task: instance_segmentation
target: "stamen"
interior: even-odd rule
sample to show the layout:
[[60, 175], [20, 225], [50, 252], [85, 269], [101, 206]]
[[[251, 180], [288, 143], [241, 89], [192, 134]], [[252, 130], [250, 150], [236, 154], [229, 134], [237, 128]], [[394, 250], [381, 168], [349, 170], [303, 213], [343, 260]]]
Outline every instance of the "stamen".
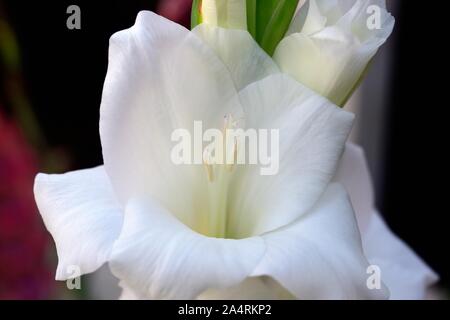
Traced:
[[234, 167], [237, 163], [237, 149], [238, 147], [237, 140], [236, 138], [233, 147], [233, 163], [231, 164], [226, 163], [226, 168], [228, 172], [232, 172], [234, 168]]
[[236, 137], [234, 143], [232, 146], [233, 163], [227, 163], [227, 154], [229, 151], [227, 145], [228, 144], [227, 131], [236, 128], [238, 123], [239, 119], [235, 120], [230, 113], [230, 115], [224, 115], [224, 122], [222, 131], [224, 140], [223, 143], [223, 149], [225, 152], [223, 156], [223, 164], [219, 166], [216, 166], [216, 163], [212, 161], [212, 150], [205, 149], [203, 155], [203, 161], [209, 182], [214, 182], [215, 179], [221, 179], [222, 173], [221, 173], [224, 169], [228, 172], [232, 172], [237, 161], [238, 153], [238, 143]]
[[205, 148], [203, 158], [203, 163], [206, 169], [207, 177], [209, 182], [213, 182], [214, 180], [214, 176], [213, 165], [211, 159], [211, 151]]
[[204, 162], [204, 163], [206, 170], [208, 181], [209, 182], [213, 182], [214, 180], [213, 170], [213, 166]]

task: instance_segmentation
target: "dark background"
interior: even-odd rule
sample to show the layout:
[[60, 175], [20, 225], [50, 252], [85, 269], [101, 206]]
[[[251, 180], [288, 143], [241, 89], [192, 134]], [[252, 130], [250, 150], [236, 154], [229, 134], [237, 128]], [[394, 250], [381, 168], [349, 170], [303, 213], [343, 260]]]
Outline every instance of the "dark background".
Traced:
[[[450, 236], [448, 198], [447, 151], [448, 147], [447, 132], [450, 124], [446, 116], [448, 105], [448, 76], [444, 62], [448, 59], [446, 30], [447, 12], [440, 1], [390, 0], [400, 2], [395, 33], [395, 54], [391, 79], [386, 85], [390, 87], [390, 96], [387, 115], [384, 120], [388, 129], [384, 139], [385, 153], [382, 193], [378, 195], [379, 206], [391, 228], [437, 271], [444, 285], [450, 288], [449, 240]], [[73, 161], [71, 165], [72, 169], [96, 166], [102, 163], [100, 142], [98, 132], [99, 108], [103, 83], [107, 65], [108, 39], [114, 32], [132, 26], [137, 12], [143, 9], [155, 9], [155, 1], [74, 1], [28, 1], [12, 0], [0, 2], [2, 8], [16, 33], [21, 51], [24, 84], [49, 146], [56, 147], [63, 145], [67, 147]], [[71, 3], [81, 6], [81, 30], [68, 30], [66, 26], [66, 9]], [[8, 101], [7, 95], [1, 91], [1, 101]]]
[[386, 140], [386, 163], [384, 191], [380, 198], [380, 206], [390, 226], [396, 233], [416, 250], [418, 254], [437, 271], [446, 287], [450, 287], [450, 260], [449, 253], [450, 235], [448, 199], [449, 199], [448, 172], [448, 131], [449, 125], [448, 116], [448, 78], [446, 74], [448, 54], [447, 48], [448, 30], [448, 12], [440, 1], [429, 1], [401, 0], [400, 11], [397, 17], [395, 51], [393, 77], [390, 85], [392, 89], [390, 99]]

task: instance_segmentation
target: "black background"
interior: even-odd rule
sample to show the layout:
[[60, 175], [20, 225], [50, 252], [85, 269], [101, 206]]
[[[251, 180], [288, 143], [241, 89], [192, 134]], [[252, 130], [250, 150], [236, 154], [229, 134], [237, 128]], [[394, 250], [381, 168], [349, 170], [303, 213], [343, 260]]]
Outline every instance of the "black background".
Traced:
[[[400, 13], [397, 17], [394, 70], [390, 85], [392, 94], [387, 121], [389, 130], [385, 143], [387, 149], [384, 193], [381, 197], [381, 209], [393, 230], [417, 251], [440, 275], [444, 284], [450, 286], [449, 242], [450, 230], [448, 223], [449, 205], [447, 159], [448, 142], [447, 133], [450, 124], [447, 117], [449, 84], [448, 70], [444, 62], [448, 59], [447, 38], [447, 13], [441, 1], [389, 0], [401, 2]], [[17, 35], [21, 48], [25, 85], [48, 141], [52, 146], [69, 145], [74, 158], [74, 168], [91, 167], [102, 163], [100, 142], [98, 132], [99, 108], [104, 77], [106, 73], [108, 42], [110, 35], [116, 31], [132, 26], [138, 10], [155, 8], [153, 1], [64, 1], [28, 1], [12, 0], [3, 2], [3, 7]], [[81, 30], [68, 30], [66, 26], [66, 9], [71, 3], [81, 6]]]
[[400, 15], [396, 17], [397, 38], [394, 74], [392, 81], [392, 96], [390, 100], [389, 129], [385, 143], [387, 147], [386, 172], [382, 210], [388, 222], [394, 231], [417, 251], [419, 255], [433, 267], [441, 277], [442, 282], [449, 288], [450, 282], [450, 259], [449, 254], [450, 234], [448, 201], [449, 197], [448, 172], [448, 136], [449, 122], [447, 117], [449, 104], [448, 99], [449, 92], [446, 60], [448, 59], [448, 9], [438, 1], [429, 1], [401, 0]]

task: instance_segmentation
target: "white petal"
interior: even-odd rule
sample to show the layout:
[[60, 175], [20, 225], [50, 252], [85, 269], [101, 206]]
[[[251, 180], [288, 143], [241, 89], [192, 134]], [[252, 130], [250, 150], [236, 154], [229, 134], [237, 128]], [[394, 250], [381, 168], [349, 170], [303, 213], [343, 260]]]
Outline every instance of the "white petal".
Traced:
[[403, 300], [416, 299], [425, 299], [427, 291], [431, 286], [437, 282], [438, 276], [411, 249], [401, 240], [392, 233], [386, 225], [379, 214], [374, 212], [372, 215], [368, 228], [362, 237], [364, 250], [370, 263], [380, 267], [382, 279], [389, 289], [391, 294], [391, 299], [399, 299]]
[[56, 280], [65, 280], [74, 276], [79, 267], [82, 274], [93, 272], [108, 260], [113, 243], [118, 236], [122, 225], [122, 210], [116, 199], [108, 178], [103, 167], [77, 171], [59, 175], [39, 174], [36, 178], [34, 188], [35, 197], [38, 207], [48, 231], [52, 234], [55, 242], [59, 260], [56, 275]]
[[259, 47], [259, 46], [247, 31], [228, 29], [213, 27], [207, 24], [201, 24], [192, 31], [203, 39], [217, 54], [229, 70], [237, 89], [240, 90], [251, 83], [262, 79], [271, 74], [280, 73], [279, 69], [275, 63], [267, 53]]
[[276, 281], [269, 277], [250, 277], [237, 285], [229, 288], [219, 290], [217, 289], [211, 289], [207, 290], [197, 297], [197, 299], [204, 300], [288, 300], [296, 298], [292, 294], [281, 286]]
[[287, 35], [294, 33], [302, 32], [306, 34], [311, 34], [315, 32], [319, 31], [325, 27], [327, 22], [327, 18], [321, 10], [316, 1], [312, 0], [305, 3], [298, 12], [291, 23]]
[[374, 193], [373, 186], [367, 162], [362, 149], [358, 146], [351, 143], [347, 143], [334, 178], [333, 180], [343, 185], [349, 194], [357, 219], [358, 225], [362, 233], [366, 230], [375, 204], [374, 201]]
[[342, 184], [347, 190], [353, 205], [361, 232], [364, 251], [370, 263], [380, 267], [383, 280], [391, 292], [391, 299], [424, 299], [428, 288], [437, 280], [437, 276], [410, 248], [391, 232], [375, 209], [373, 184], [363, 150], [354, 144], [348, 143], [343, 155], [334, 180]]
[[[333, 176], [344, 147], [354, 116], [332, 104], [286, 75], [279, 74], [270, 76], [245, 88], [241, 93], [241, 100], [245, 110], [246, 128], [279, 130], [279, 171], [272, 175], [261, 175], [261, 168], [266, 166], [249, 166], [237, 168], [236, 179], [230, 189], [231, 197], [228, 224], [228, 230], [232, 231], [234, 237], [239, 238], [263, 233], [288, 224], [307, 212], [317, 201]], [[277, 161], [274, 153], [272, 157], [275, 166]]]
[[130, 289], [124, 288], [122, 291], [121, 296], [120, 294], [119, 300], [139, 300], [139, 297], [133, 293]]
[[352, 38], [348, 37], [337, 28], [329, 29], [327, 33], [321, 32], [311, 37], [300, 33], [293, 34], [283, 39], [278, 46], [274, 55], [274, 59], [278, 64], [282, 71], [292, 76], [298, 81], [321, 95], [326, 97], [334, 103], [339, 105], [343, 103], [350, 92], [363, 72], [367, 64], [375, 52], [368, 53], [362, 50], [354, 43]]
[[[340, 9], [344, 14], [336, 20], [336, 25], [357, 37], [360, 43], [373, 46], [377, 42], [377, 47], [384, 43], [393, 31], [395, 20], [393, 16], [386, 10], [385, 0], [358, 0], [352, 5], [347, 4], [347, 5]], [[380, 27], [370, 25], [375, 21], [370, 17], [375, 17], [373, 8], [379, 9], [379, 11]]]
[[[353, 8], [361, 3], [361, 0], [313, 0], [309, 0], [315, 2], [321, 13], [321, 14], [325, 16], [327, 21], [327, 26], [333, 25], [339, 22], [339, 20], [349, 12]], [[362, 0], [363, 1], [372, 1], [370, 0]]]
[[279, 230], [267, 234], [263, 236], [267, 246], [267, 250], [264, 258], [252, 275], [259, 276], [266, 275], [272, 277], [300, 299], [378, 299], [388, 297], [387, 289], [383, 286], [379, 289], [369, 290], [366, 284], [368, 276], [366, 272], [368, 263], [363, 254], [359, 233], [351, 205], [343, 188], [336, 184], [331, 184], [314, 209], [295, 223]]
[[130, 289], [123, 281], [118, 284], [122, 289], [121, 295], [119, 296], [119, 300], [139, 300], [143, 298], [139, 297], [132, 289]]
[[156, 204], [148, 202], [132, 201], [127, 207], [122, 232], [113, 249], [110, 262], [112, 272], [139, 296], [152, 299], [193, 299], [208, 288], [223, 288], [235, 285], [243, 281], [251, 272], [264, 254], [264, 242], [259, 238], [250, 238], [242, 240], [237, 240], [210, 238], [197, 234], [182, 224], [163, 208]]
[[109, 65], [104, 87], [101, 108], [100, 129], [105, 167], [124, 204], [129, 197], [145, 194], [158, 199], [188, 224], [192, 223], [193, 209], [204, 193], [201, 185], [208, 183], [202, 166], [176, 165], [172, 162], [171, 152], [176, 143], [171, 141], [171, 135], [175, 129], [186, 129], [192, 134], [194, 121], [199, 120], [203, 121], [203, 128], [222, 128], [224, 115], [238, 113], [240, 109], [237, 93], [232, 80], [226, 68], [211, 48], [198, 37], [183, 27], [150, 12], [140, 12], [133, 27], [113, 35], [110, 42]]

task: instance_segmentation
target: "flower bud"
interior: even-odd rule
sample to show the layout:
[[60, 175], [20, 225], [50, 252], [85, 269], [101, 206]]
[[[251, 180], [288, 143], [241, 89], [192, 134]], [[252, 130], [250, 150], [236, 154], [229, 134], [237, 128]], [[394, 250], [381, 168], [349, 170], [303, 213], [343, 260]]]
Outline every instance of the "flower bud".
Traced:
[[233, 29], [240, 29], [247, 30], [246, 0], [202, 0], [193, 2], [192, 14], [191, 19], [193, 28], [200, 23], [205, 23], [210, 25]]
[[380, 46], [385, 42], [392, 32], [395, 21], [391, 14], [387, 12], [385, 0], [310, 0], [301, 8], [291, 24], [288, 34], [280, 43], [275, 51], [274, 58], [282, 71], [291, 75], [298, 81], [326, 97], [339, 106], [343, 106], [356, 88], [368, 64], [375, 54]]

